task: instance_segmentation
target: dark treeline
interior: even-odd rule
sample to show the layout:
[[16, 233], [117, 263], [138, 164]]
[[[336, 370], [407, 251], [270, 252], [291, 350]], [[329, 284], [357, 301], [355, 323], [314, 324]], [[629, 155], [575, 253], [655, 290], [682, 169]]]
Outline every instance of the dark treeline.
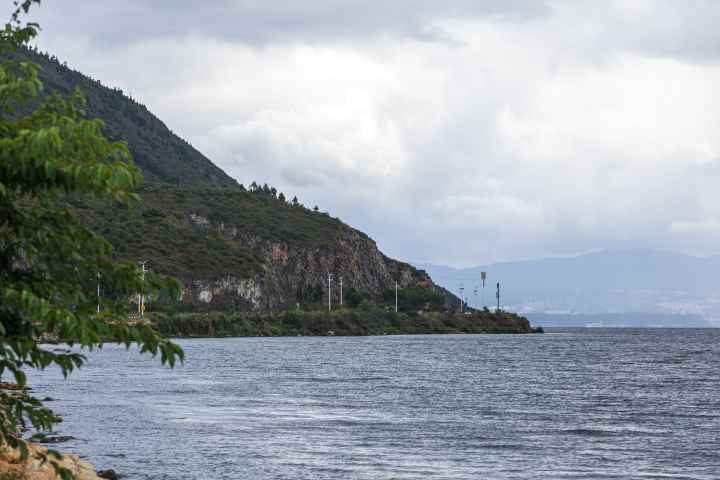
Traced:
[[[345, 290], [343, 297], [346, 307], [367, 309], [373, 306], [370, 302], [395, 307], [396, 293], [398, 312], [407, 312], [413, 310], [440, 310], [444, 308], [445, 300], [444, 296], [436, 293], [421, 285], [416, 285], [408, 289], [398, 289], [388, 288], [379, 295], [374, 297], [371, 293], [359, 291], [355, 288], [351, 287]], [[303, 303], [302, 310], [325, 309], [321, 305], [327, 297], [327, 287], [320, 282], [313, 285], [298, 286], [295, 293], [296, 299]]]
[[[405, 290], [398, 289], [397, 293], [398, 301], [398, 312], [403, 313], [439, 311], [445, 311], [445, 300], [443, 296], [432, 291], [421, 285], [417, 285]], [[367, 311], [375, 309], [395, 311], [395, 290], [388, 288], [380, 294], [375, 296], [367, 292], [361, 292], [351, 286], [345, 290], [343, 296], [344, 304], [339, 305], [334, 301], [333, 308]], [[283, 308], [300, 310], [304, 312], [324, 312], [328, 309], [327, 296], [327, 287], [321, 282], [296, 287], [295, 298], [300, 303], [289, 303]], [[169, 304], [157, 301], [146, 301], [146, 312], [161, 312], [167, 315], [172, 316], [182, 313], [207, 315], [210, 311], [206, 305], [196, 303], [180, 302]], [[228, 303], [225, 307], [217, 308], [213, 311], [221, 311], [228, 314], [237, 314], [232, 305]], [[210, 229], [210, 236], [214, 232], [219, 237], [216, 231]]]
[[369, 311], [355, 310], [337, 310], [330, 312], [282, 312], [261, 314], [257, 313], [238, 314], [218, 312], [203, 314], [168, 315], [161, 313], [147, 314], [151, 326], [164, 335], [185, 337], [198, 336], [347, 336], [410, 334], [507, 333], [542, 333], [542, 328], [532, 329], [528, 320], [511, 313], [478, 312], [471, 314], [457, 314], [450, 312], [440, 312], [421, 314], [415, 312], [403, 313], [374, 309]]
[[[398, 312], [406, 312], [412, 310], [424, 309], [435, 310], [442, 309], [445, 303], [445, 299], [442, 294], [436, 293], [421, 285], [416, 285], [406, 290], [398, 289], [397, 294]], [[394, 304], [396, 296], [396, 291], [392, 288], [388, 288], [382, 292], [381, 297], [384, 302], [388, 304]]]
[[[275, 198], [286, 203], [286, 196], [281, 192], [278, 194], [276, 187], [271, 187], [266, 183], [261, 186], [257, 183], [254, 180], [247, 189], [243, 184], [240, 184], [240, 189], [252, 194]], [[297, 206], [299, 205], [304, 207], [304, 205], [300, 204], [296, 195], [293, 199], [287, 202], [293, 205]], [[312, 210], [319, 213], [319, 207], [316, 205]], [[322, 213], [326, 214], [329, 212], [324, 212]]]

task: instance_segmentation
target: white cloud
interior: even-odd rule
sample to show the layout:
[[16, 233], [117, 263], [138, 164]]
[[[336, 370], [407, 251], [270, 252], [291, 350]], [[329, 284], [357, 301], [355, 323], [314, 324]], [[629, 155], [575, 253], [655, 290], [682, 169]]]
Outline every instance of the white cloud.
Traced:
[[440, 201], [433, 202], [433, 208], [447, 218], [450, 225], [457, 227], [469, 228], [478, 227], [492, 232], [496, 235], [519, 234], [541, 235], [553, 232], [555, 227], [552, 223], [547, 221], [544, 209], [539, 201], [528, 202], [521, 199], [498, 193], [491, 197], [459, 196], [452, 195]]
[[[327, 177], [341, 179], [351, 174], [358, 177], [397, 176], [407, 157], [399, 137], [398, 127], [391, 118], [384, 118], [377, 110], [377, 105], [366, 91], [352, 91], [341, 105], [308, 105], [301, 110], [276, 111], [268, 110], [259, 112], [250, 120], [238, 125], [218, 126], [197, 140], [199, 146], [207, 145], [209, 149], [215, 146], [224, 150], [220, 155], [227, 159], [223, 164], [230, 168], [236, 168], [233, 159], [240, 159], [239, 168], [256, 169], [261, 174], [269, 165], [286, 173], [299, 163], [306, 169], [313, 169]], [[292, 183], [292, 175], [288, 179]]]

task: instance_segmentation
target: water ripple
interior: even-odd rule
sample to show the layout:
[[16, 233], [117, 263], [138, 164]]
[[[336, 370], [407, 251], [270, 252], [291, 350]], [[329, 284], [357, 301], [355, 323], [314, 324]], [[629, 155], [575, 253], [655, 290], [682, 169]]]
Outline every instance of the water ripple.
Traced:
[[702, 479], [720, 478], [720, 341], [720, 331], [695, 329], [554, 329], [546, 335], [449, 335], [331, 338], [194, 339], [177, 341], [186, 352], [186, 363], [172, 370], [153, 359], [111, 344], [87, 354], [90, 363], [64, 381], [55, 370], [28, 376], [35, 396], [56, 398], [50, 407], [64, 419], [57, 432], [77, 438], [61, 445], [102, 469], [112, 468], [127, 479], [257, 478], [280, 479], [441, 479], [510, 478], [573, 479], [577, 478]]

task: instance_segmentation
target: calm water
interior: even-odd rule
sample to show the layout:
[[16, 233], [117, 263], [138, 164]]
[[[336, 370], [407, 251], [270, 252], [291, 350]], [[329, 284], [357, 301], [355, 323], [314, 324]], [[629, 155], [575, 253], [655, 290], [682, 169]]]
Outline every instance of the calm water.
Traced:
[[57, 399], [48, 405], [65, 419], [57, 433], [78, 438], [58, 446], [90, 461], [98, 469], [112, 468], [129, 479], [267, 479], [562, 478], [704, 478], [720, 478], [720, 330], [556, 329], [545, 335], [458, 335], [315, 338], [198, 339], [177, 341], [186, 352], [186, 364], [173, 370], [159, 366], [159, 361], [111, 345], [89, 355], [89, 364], [63, 381], [59, 374], [31, 375], [29, 382], [38, 398], [49, 395]]

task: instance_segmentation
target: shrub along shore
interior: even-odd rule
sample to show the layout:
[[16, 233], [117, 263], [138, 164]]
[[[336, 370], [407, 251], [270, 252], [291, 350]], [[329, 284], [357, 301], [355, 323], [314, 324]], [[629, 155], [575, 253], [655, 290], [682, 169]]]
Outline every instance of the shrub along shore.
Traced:
[[528, 320], [513, 313], [476, 312], [471, 314], [458, 314], [450, 312], [439, 312], [419, 313], [415, 312], [401, 313], [376, 309], [370, 311], [339, 309], [331, 312], [290, 312], [234, 313], [220, 312], [173, 314], [153, 312], [146, 315], [149, 325], [158, 332], [169, 337], [286, 336], [351, 336], [417, 334], [494, 334], [543, 333], [542, 327], [532, 328]]

